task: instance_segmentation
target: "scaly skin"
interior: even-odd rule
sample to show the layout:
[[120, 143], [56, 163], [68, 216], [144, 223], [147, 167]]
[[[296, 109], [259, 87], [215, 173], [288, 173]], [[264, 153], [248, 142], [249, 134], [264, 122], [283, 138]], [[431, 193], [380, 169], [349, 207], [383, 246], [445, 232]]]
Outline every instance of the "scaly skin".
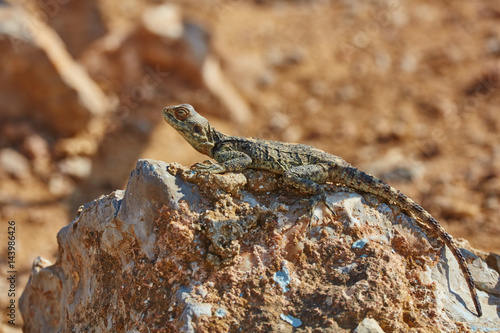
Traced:
[[465, 260], [453, 239], [435, 219], [424, 209], [401, 192], [378, 179], [355, 168], [340, 158], [313, 147], [301, 144], [271, 141], [249, 138], [229, 136], [215, 130], [206, 119], [197, 113], [191, 105], [186, 104], [163, 108], [163, 118], [175, 129], [199, 152], [215, 159], [218, 163], [198, 163], [193, 166], [198, 171], [213, 173], [235, 172], [250, 168], [270, 171], [282, 175], [285, 183], [305, 193], [324, 196], [325, 194], [321, 184], [328, 182], [338, 183], [354, 189], [370, 193], [395, 203], [420, 223], [434, 231], [450, 249], [458, 262], [467, 283], [479, 317], [482, 316], [481, 306], [475, 289], [473, 278]]

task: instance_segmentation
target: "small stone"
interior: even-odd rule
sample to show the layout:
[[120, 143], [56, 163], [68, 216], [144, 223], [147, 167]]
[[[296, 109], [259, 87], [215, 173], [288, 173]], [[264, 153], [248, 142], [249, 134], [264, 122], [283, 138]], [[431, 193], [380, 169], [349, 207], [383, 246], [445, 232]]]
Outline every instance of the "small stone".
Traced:
[[266, 88], [270, 86], [276, 82], [276, 77], [274, 73], [270, 71], [263, 71], [258, 77], [257, 81], [257, 85], [261, 88]]
[[353, 243], [352, 248], [357, 249], [363, 249], [365, 245], [369, 242], [369, 240], [365, 238], [363, 238]]
[[204, 287], [200, 286], [201, 287], [196, 288], [196, 293], [202, 297], [205, 298], [207, 296], [208, 292]]
[[39, 135], [34, 134], [29, 136], [25, 139], [23, 143], [23, 147], [24, 151], [28, 154], [30, 158], [35, 159], [39, 159], [48, 158], [50, 154], [49, 155], [49, 150], [47, 142]]
[[220, 318], [224, 318], [222, 317], [226, 316], [226, 310], [224, 308], [220, 308], [215, 311], [215, 315]]
[[290, 283], [291, 282], [291, 278], [289, 272], [284, 263], [282, 270], [277, 272], [273, 275], [273, 280], [280, 285], [283, 291], [283, 292], [287, 292], [289, 290], [287, 287]]
[[354, 270], [354, 269], [358, 267], [358, 265], [357, 263], [353, 263], [346, 266], [343, 266], [335, 269], [338, 273], [343, 274], [348, 274]]
[[497, 55], [500, 54], [500, 40], [496, 37], [490, 37], [486, 42], [486, 43], [485, 47], [487, 52], [493, 55]]
[[91, 174], [92, 168], [92, 162], [90, 158], [78, 156], [70, 157], [62, 161], [59, 165], [60, 171], [65, 174], [79, 179], [83, 179], [87, 177]]
[[300, 319], [292, 317], [293, 316], [281, 314], [280, 317], [282, 319], [286, 322], [290, 324], [291, 325], [296, 328], [302, 325], [302, 321]]
[[45, 176], [51, 174], [52, 168], [51, 157], [48, 144], [42, 137], [36, 134], [33, 134], [26, 138], [23, 143], [23, 149], [33, 161], [33, 169], [36, 174]]
[[356, 88], [354, 86], [350, 85], [345, 85], [341, 87], [340, 87], [337, 92], [336, 94], [337, 98], [341, 101], [350, 101], [354, 99], [358, 96], [358, 92]]
[[406, 167], [396, 167], [396, 168], [389, 170], [384, 173], [383, 172], [380, 176], [384, 181], [391, 182], [409, 182], [413, 180], [415, 176], [414, 174], [414, 170], [412, 170]]
[[30, 173], [30, 163], [26, 157], [15, 150], [10, 148], [5, 148], [0, 151], [0, 169], [9, 175], [16, 178], [21, 179], [28, 177]]
[[304, 51], [300, 49], [293, 49], [295, 50], [284, 51], [278, 50], [274, 50], [268, 53], [268, 61], [273, 67], [280, 68], [284, 68], [292, 66], [301, 63], [304, 59]]
[[408, 54], [402, 58], [400, 65], [403, 70], [404, 71], [408, 73], [413, 73], [418, 67], [418, 62], [417, 58], [414, 55]]
[[68, 195], [72, 192], [74, 183], [67, 177], [59, 173], [54, 173], [50, 178], [48, 184], [49, 191], [54, 195], [59, 197]]
[[379, 325], [377, 321], [371, 318], [365, 318], [357, 327], [353, 332], [354, 333], [384, 333], [384, 332]]
[[383, 71], [388, 71], [386, 70], [390, 69], [392, 62], [391, 56], [387, 53], [378, 53], [375, 58], [375, 62], [379, 69]]
[[150, 31], [156, 34], [172, 39], [176, 39], [181, 38], [184, 32], [182, 17], [179, 7], [171, 4], [164, 4], [159, 6], [151, 7], [144, 12], [142, 20], [145, 27]]

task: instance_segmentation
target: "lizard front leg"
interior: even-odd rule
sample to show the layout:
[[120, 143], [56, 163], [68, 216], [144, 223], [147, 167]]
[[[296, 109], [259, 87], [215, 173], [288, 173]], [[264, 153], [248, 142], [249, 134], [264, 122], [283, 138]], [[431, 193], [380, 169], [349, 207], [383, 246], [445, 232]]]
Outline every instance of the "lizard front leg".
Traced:
[[219, 173], [241, 171], [248, 167], [252, 162], [251, 157], [244, 153], [235, 151], [222, 151], [220, 152], [216, 152], [214, 155], [215, 160], [220, 163], [215, 163], [211, 162], [211, 164], [197, 163], [191, 167], [197, 171], [212, 173]]

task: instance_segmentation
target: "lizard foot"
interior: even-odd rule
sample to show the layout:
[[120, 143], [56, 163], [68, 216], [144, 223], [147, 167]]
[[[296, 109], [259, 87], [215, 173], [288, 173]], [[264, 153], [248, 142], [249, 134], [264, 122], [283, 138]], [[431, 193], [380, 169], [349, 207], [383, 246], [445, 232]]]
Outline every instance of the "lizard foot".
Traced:
[[223, 167], [221, 165], [210, 160], [208, 160], [202, 163], [198, 163], [194, 164], [191, 168], [192, 169], [199, 172], [217, 173], [221, 173], [225, 171]]

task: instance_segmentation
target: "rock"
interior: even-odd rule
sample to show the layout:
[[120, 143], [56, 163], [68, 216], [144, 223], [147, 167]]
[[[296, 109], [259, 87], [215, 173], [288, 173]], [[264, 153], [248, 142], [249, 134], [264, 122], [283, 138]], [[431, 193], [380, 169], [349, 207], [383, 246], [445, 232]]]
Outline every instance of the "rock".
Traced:
[[59, 169], [63, 174], [68, 175], [74, 177], [78, 179], [82, 179], [86, 178], [91, 175], [92, 167], [92, 160], [87, 157], [76, 156], [74, 157], [69, 157], [58, 163]]
[[486, 261], [490, 267], [492, 267], [496, 272], [500, 273], [500, 255], [493, 253], [489, 253], [486, 258]]
[[197, 104], [211, 104], [213, 109], [217, 109], [220, 117], [227, 117], [237, 122], [246, 123], [251, 119], [252, 114], [248, 104], [222, 71], [219, 57], [214, 53], [209, 31], [200, 24], [185, 18], [178, 6], [171, 4], [163, 4], [147, 8], [142, 15], [142, 19], [137, 28], [126, 34], [111, 34], [99, 41], [82, 59], [93, 76], [112, 85], [119, 81], [119, 101], [118, 112], [126, 114], [135, 109], [144, 101], [154, 101], [153, 96], [160, 96], [164, 99], [166, 95], [171, 95], [180, 100], [185, 99], [186, 89], [201, 92], [196, 96]]
[[[162, 50], [178, 58], [174, 61], [182, 66], [177, 65], [173, 68], [174, 72], [180, 67], [185, 67], [195, 80], [200, 79], [204, 87], [219, 100], [228, 112], [228, 117], [232, 120], [243, 124], [251, 120], [252, 114], [248, 104], [223, 72], [218, 57], [214, 54], [209, 32], [199, 24], [186, 20], [182, 23], [182, 15], [176, 6], [164, 4], [157, 6], [151, 7], [143, 14], [143, 23], [145, 30], [150, 33], [161, 37], [164, 45], [172, 44], [176, 46]], [[162, 63], [157, 59], [158, 55], [150, 52], [148, 56], [157, 63]], [[160, 51], [160, 48], [150, 45], [145, 51]], [[169, 22], [169, 29], [164, 28], [165, 22]], [[182, 53], [176, 52], [178, 47]], [[168, 34], [160, 33], [167, 30]]]
[[60, 1], [32, 0], [36, 7], [38, 14], [45, 19], [48, 25], [52, 27], [62, 39], [72, 57], [77, 58], [81, 55], [88, 45], [106, 34], [107, 30], [99, 10], [99, 5], [97, 1]]
[[180, 327], [180, 332], [185, 332], [194, 333], [196, 326], [195, 322], [197, 318], [203, 316], [212, 316], [212, 305], [208, 303], [201, 303], [191, 296], [190, 294], [192, 290], [189, 288], [181, 287], [177, 293], [176, 292], [176, 297], [179, 303], [183, 304], [184, 309], [179, 319]]
[[10, 148], [5, 148], [0, 150], [0, 170], [7, 174], [11, 176], [19, 179], [26, 178], [30, 175], [30, 164], [27, 158], [15, 150]]
[[384, 332], [380, 327], [378, 323], [374, 319], [370, 318], [365, 318], [356, 328], [353, 332], [354, 333], [384, 333]]
[[87, 124], [93, 115], [102, 114], [108, 111], [107, 98], [82, 68], [71, 58], [58, 36], [40, 20], [16, 7], [2, 6], [0, 12], [0, 62], [8, 65], [0, 77], [0, 99], [2, 103], [0, 110], [0, 123], [27, 121], [37, 129], [43, 129], [57, 137], [70, 137], [86, 129]]
[[283, 320], [289, 324], [296, 328], [301, 326], [302, 325], [302, 321], [300, 319], [292, 317], [293, 316], [281, 314], [280, 317]]
[[[47, 292], [50, 296], [46, 298], [41, 298], [37, 299], [42, 303], [33, 304], [21, 302], [22, 296], [20, 300], [19, 309], [26, 319], [29, 315], [30, 320], [25, 322], [24, 331], [33, 332], [50, 332], [56, 323], [52, 323], [47, 321], [48, 318], [53, 318], [57, 320], [61, 315], [61, 308], [59, 308], [57, 303], [51, 300], [52, 296], [60, 299], [62, 295], [60, 294], [53, 294], [53, 292], [61, 291], [61, 287], [57, 285], [60, 281], [60, 277], [52, 275], [52, 271], [45, 269], [48, 267], [52, 267], [52, 262], [38, 256], [34, 261], [32, 268], [31, 276], [36, 275], [40, 277], [37, 281], [33, 281], [32, 288], [36, 288], [38, 293], [43, 293]], [[28, 323], [30, 321], [35, 324]]]
[[299, 64], [304, 61], [305, 56], [304, 54], [304, 50], [297, 48], [291, 50], [280, 50], [274, 49], [269, 51], [267, 56], [269, 64], [273, 67], [280, 69], [287, 68]]
[[[466, 252], [474, 277], [478, 279], [478, 291], [484, 313], [483, 317], [477, 319], [471, 298], [456, 262], [440, 241], [426, 235], [418, 225], [395, 207], [341, 188], [328, 188], [327, 202], [336, 210], [334, 215], [321, 204], [313, 211], [316, 218], [311, 221], [304, 216], [308, 200], [299, 200], [299, 193], [284, 186], [277, 175], [256, 171], [234, 174], [210, 175], [197, 173], [179, 165], [141, 159], [132, 172], [125, 191], [116, 191], [81, 207], [75, 219], [58, 233], [59, 252], [55, 264], [35, 262], [29, 281], [19, 302], [25, 331], [115, 331], [222, 332], [245, 331], [290, 332], [294, 330], [333, 332], [388, 332], [423, 331], [458, 332], [469, 328], [478, 331], [493, 331], [500, 328], [498, 310], [500, 298], [492, 292], [492, 286], [499, 285], [498, 277], [484, 261], [470, 252]], [[260, 191], [252, 184], [257, 177], [269, 191]]]
[[387, 153], [374, 161], [371, 161], [363, 166], [365, 170], [377, 176], [387, 182], [408, 182], [420, 178], [423, 171], [423, 168], [418, 161], [413, 161], [409, 162], [405, 156], [404, 152], [399, 149], [392, 149], [387, 151]]
[[23, 149], [26, 153], [31, 158], [34, 172], [38, 175], [43, 177], [47, 177], [51, 174], [52, 170], [52, 160], [51, 155], [47, 141], [39, 135], [34, 134], [27, 137], [23, 140]]
[[50, 193], [58, 197], [65, 197], [71, 194], [74, 189], [74, 184], [68, 176], [65, 176], [59, 173], [53, 173], [50, 177], [48, 183], [48, 189]]

